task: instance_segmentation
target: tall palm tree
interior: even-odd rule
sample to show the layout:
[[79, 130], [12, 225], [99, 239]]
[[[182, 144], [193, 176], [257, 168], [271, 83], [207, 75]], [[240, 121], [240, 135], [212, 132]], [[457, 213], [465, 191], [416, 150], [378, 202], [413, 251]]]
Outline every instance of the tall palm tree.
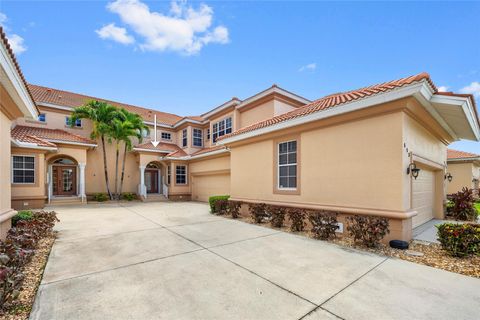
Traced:
[[72, 127], [77, 119], [88, 119], [92, 121], [93, 127], [90, 137], [95, 140], [100, 137], [102, 146], [105, 179], [107, 191], [110, 199], [113, 199], [109, 184], [105, 140], [105, 138], [109, 133], [112, 122], [118, 115], [118, 109], [108, 103], [94, 100], [90, 100], [85, 104], [73, 109], [71, 116], [71, 125]]
[[126, 158], [127, 152], [131, 150], [133, 145], [132, 142], [132, 138], [137, 139], [141, 143], [143, 139], [142, 133], [145, 132], [148, 134], [150, 130], [148, 126], [144, 124], [143, 119], [137, 114], [129, 112], [125, 109], [121, 109], [120, 112], [123, 116], [124, 121], [129, 128], [129, 130], [126, 130], [126, 134], [123, 137], [124, 146], [124, 150], [122, 164], [121, 176], [119, 192], [118, 198], [122, 193], [124, 179], [125, 173], [125, 168]]

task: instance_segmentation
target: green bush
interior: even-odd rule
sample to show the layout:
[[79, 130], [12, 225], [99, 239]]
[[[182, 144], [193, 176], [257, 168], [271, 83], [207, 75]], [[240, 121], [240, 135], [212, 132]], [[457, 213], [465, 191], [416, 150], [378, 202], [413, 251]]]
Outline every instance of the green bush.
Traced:
[[18, 221], [25, 220], [31, 220], [33, 217], [33, 212], [29, 210], [22, 210], [24, 211], [19, 211], [16, 215], [12, 217], [12, 226], [14, 227], [16, 226]]
[[124, 200], [131, 201], [136, 199], [137, 198], [136, 194], [132, 193], [123, 193], [122, 195], [122, 199]]
[[471, 224], [467, 223], [463, 224], [449, 223], [443, 223], [437, 227], [437, 235], [443, 249], [447, 251], [451, 255], [457, 257], [464, 257], [470, 255], [480, 255], [480, 224]]
[[96, 193], [95, 195], [94, 193], [93, 200], [99, 202], [103, 202], [108, 200], [108, 195], [104, 193]]
[[215, 210], [215, 202], [218, 200], [227, 200], [231, 197], [228, 195], [219, 195], [217, 196], [213, 196], [209, 197], [209, 203], [211, 211], [211, 213], [216, 213]]
[[219, 215], [223, 215], [227, 213], [228, 209], [228, 200], [224, 200], [220, 199], [221, 200], [216, 200], [214, 203], [214, 210], [215, 214]]

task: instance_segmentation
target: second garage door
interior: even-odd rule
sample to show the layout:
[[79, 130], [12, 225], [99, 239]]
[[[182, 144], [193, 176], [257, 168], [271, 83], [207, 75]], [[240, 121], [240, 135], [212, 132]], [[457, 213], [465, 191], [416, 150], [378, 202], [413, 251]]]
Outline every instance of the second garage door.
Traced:
[[418, 178], [413, 180], [412, 185], [412, 209], [418, 212], [417, 216], [413, 217], [412, 223], [414, 228], [434, 218], [434, 209], [435, 187], [435, 176], [434, 172], [430, 170], [422, 169], [419, 174]]
[[193, 176], [192, 183], [192, 200], [207, 202], [210, 196], [219, 195], [228, 195], [230, 192], [230, 174], [217, 174], [213, 175], [205, 175]]

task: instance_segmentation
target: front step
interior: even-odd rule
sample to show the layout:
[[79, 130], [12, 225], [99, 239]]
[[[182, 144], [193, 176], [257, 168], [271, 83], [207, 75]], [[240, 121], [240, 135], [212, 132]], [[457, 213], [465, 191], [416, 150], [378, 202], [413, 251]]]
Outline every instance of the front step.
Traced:
[[147, 198], [146, 199], [144, 198], [141, 200], [144, 202], [155, 202], [168, 201], [168, 197], [167, 199], [163, 194], [147, 194]]
[[77, 205], [86, 204], [86, 202], [82, 203], [81, 198], [77, 197], [78, 196], [75, 196], [71, 197], [60, 197], [52, 198], [50, 202], [49, 206], [54, 206], [73, 205]]

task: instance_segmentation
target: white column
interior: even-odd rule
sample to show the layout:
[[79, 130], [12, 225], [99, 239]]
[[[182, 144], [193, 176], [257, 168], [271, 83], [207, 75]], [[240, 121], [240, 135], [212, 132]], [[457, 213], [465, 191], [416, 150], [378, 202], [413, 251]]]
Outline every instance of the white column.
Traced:
[[147, 196], [145, 182], [144, 180], [145, 176], [145, 166], [139, 166], [140, 172], [140, 183], [138, 187], [138, 194], [146, 198]]
[[86, 164], [84, 163], [80, 163], [78, 164], [79, 170], [79, 197], [81, 197], [81, 201], [84, 202], [86, 198], [85, 189], [85, 168]]
[[48, 202], [50, 205], [52, 196], [53, 190], [53, 183], [52, 179], [53, 177], [52, 169], [52, 165], [48, 165], [47, 183], [48, 185]]

